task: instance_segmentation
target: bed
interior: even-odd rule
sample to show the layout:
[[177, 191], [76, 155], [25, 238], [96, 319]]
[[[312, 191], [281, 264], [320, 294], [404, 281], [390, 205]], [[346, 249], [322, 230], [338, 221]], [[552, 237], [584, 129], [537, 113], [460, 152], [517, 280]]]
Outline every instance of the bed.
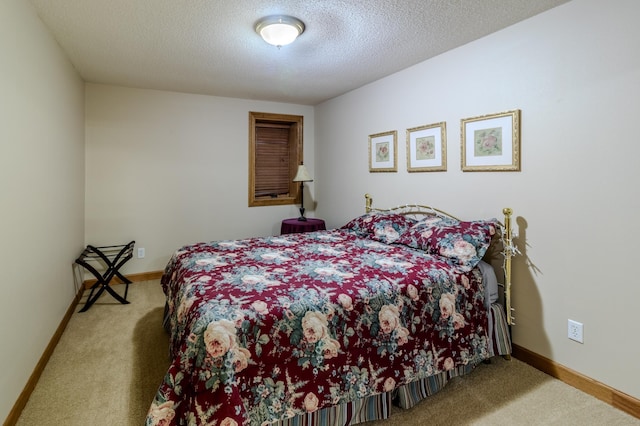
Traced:
[[[177, 249], [167, 265], [160, 283], [166, 296], [165, 324], [170, 334], [170, 365], [148, 413], [146, 425], [348, 425], [389, 417], [391, 403], [407, 409], [442, 388], [451, 378], [470, 373], [477, 364], [496, 356], [509, 356], [511, 349], [509, 327], [513, 320], [510, 299], [511, 256], [516, 252], [511, 240], [510, 209], [504, 209], [505, 219], [462, 221], [440, 210], [423, 205], [408, 205], [387, 209], [372, 208], [372, 198], [366, 194], [366, 212], [337, 229], [299, 234], [197, 243]], [[503, 273], [495, 274], [496, 253], [500, 255]], [[499, 291], [497, 275], [504, 279]]]

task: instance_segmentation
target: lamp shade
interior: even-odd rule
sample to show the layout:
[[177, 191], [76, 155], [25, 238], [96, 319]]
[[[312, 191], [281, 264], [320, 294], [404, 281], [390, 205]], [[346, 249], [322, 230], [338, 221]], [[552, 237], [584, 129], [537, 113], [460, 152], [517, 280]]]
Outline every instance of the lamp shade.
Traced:
[[256, 24], [255, 31], [268, 43], [278, 47], [287, 45], [293, 42], [298, 36], [304, 32], [305, 27], [303, 22], [296, 18], [288, 16], [270, 16], [262, 19]]
[[296, 176], [294, 177], [293, 182], [309, 182], [313, 181], [306, 168], [304, 165], [299, 165]]

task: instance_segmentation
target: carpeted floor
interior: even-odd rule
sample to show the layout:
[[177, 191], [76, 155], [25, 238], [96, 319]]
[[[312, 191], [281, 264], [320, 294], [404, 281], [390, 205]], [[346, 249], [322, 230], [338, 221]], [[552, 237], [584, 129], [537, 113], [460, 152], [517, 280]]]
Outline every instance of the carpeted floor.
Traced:
[[[155, 280], [129, 285], [129, 305], [121, 305], [106, 294], [87, 312], [74, 314], [18, 422], [18, 426], [53, 425], [78, 426], [95, 425], [142, 426], [151, 402], [168, 366], [168, 337], [161, 326], [164, 300], [159, 282]], [[394, 409], [389, 420], [366, 423], [366, 426], [457, 425], [640, 425], [640, 421], [517, 360], [506, 361], [496, 357], [491, 364], [481, 365], [470, 375], [452, 380], [443, 391], [409, 410]], [[115, 286], [116, 291], [123, 292], [122, 286]]]

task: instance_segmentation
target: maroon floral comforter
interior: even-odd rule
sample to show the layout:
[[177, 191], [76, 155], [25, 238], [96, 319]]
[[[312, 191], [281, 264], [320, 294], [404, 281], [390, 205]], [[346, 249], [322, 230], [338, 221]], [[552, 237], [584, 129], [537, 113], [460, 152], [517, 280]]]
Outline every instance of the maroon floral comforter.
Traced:
[[302, 234], [196, 244], [177, 250], [166, 269], [161, 282], [168, 301], [171, 330], [171, 364], [148, 413], [146, 425], [202, 424], [223, 425], [260, 425], [394, 389], [400, 385], [463, 365], [478, 362], [488, 357], [487, 314], [483, 306], [484, 293], [477, 269], [465, 272], [443, 258], [397, 244], [384, 244], [341, 229]]

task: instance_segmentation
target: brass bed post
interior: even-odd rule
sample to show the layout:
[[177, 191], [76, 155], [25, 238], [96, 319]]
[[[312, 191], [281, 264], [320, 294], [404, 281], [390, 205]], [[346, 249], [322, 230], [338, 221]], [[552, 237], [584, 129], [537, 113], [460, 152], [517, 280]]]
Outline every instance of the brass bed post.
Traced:
[[505, 282], [505, 303], [507, 319], [507, 325], [515, 325], [513, 313], [514, 310], [511, 306], [511, 260], [514, 249], [512, 238], [511, 220], [512, 210], [511, 208], [503, 208], [504, 220], [504, 229], [502, 237], [504, 262]]
[[368, 213], [371, 211], [372, 207], [372, 198], [369, 193], [365, 194], [365, 212]]

